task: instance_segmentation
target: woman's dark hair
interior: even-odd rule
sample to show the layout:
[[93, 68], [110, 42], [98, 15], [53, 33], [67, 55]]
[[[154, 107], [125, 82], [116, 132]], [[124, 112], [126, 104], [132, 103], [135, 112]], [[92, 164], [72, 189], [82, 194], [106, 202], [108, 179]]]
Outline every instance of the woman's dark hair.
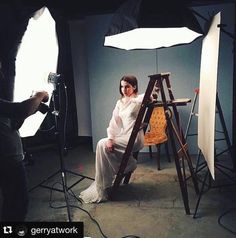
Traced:
[[138, 81], [136, 77], [132, 75], [126, 75], [122, 77], [120, 81], [119, 90], [120, 94], [123, 96], [123, 94], [121, 88], [121, 82], [124, 81], [128, 83], [134, 87], [135, 89], [134, 88], [134, 93], [137, 93], [138, 91]]

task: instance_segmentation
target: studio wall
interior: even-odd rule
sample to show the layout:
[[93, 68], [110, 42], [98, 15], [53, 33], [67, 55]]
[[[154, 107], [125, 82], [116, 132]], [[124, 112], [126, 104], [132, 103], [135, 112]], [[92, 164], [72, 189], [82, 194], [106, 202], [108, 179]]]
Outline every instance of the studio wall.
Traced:
[[91, 127], [91, 118], [90, 103], [89, 80], [88, 72], [87, 51], [86, 37], [85, 20], [79, 20], [77, 21], [71, 21], [69, 25], [70, 25], [70, 31], [71, 47], [73, 66], [75, 92], [76, 104], [78, 124], [78, 136], [92, 136]]
[[[95, 150], [98, 139], [106, 136], [106, 130], [116, 101], [119, 97], [118, 87], [120, 78], [125, 74], [135, 74], [139, 80], [139, 89], [140, 93], [145, 91], [148, 81], [148, 75], [164, 72], [171, 72], [171, 77], [172, 89], [176, 98], [191, 98], [193, 101], [194, 93], [194, 88], [199, 86], [200, 61], [201, 53], [201, 39], [197, 39], [196, 41], [188, 45], [156, 50], [142, 50], [126, 51], [103, 46], [104, 36], [108, 27], [112, 15], [98, 15], [84, 18], [86, 46], [86, 59], [87, 75], [77, 75], [74, 80], [89, 80], [89, 91], [84, 94], [89, 97], [91, 113], [91, 133], [93, 141], [93, 149]], [[229, 134], [231, 136], [232, 120], [232, 76], [232, 40], [225, 35], [221, 34], [220, 48], [218, 90]], [[231, 4], [227, 4], [208, 7], [194, 8], [206, 17], [212, 12], [212, 15], [221, 9], [222, 12], [222, 22], [228, 25], [226, 29], [231, 31], [233, 27], [234, 17], [234, 13]], [[191, 103], [187, 106], [180, 108], [182, 126], [185, 130], [190, 111]], [[193, 137], [188, 139], [190, 153], [197, 154], [197, 139]], [[75, 37], [81, 33], [74, 26], [71, 30], [71, 36]], [[78, 51], [80, 41], [74, 42], [72, 48], [72, 52]], [[197, 132], [197, 120], [193, 120], [191, 126], [191, 130]], [[73, 72], [79, 72], [81, 65], [77, 64]], [[79, 103], [80, 95], [77, 99], [77, 103]], [[203, 26], [204, 21], [199, 19]], [[74, 54], [73, 59], [77, 58]], [[81, 51], [76, 53], [81, 54]]]

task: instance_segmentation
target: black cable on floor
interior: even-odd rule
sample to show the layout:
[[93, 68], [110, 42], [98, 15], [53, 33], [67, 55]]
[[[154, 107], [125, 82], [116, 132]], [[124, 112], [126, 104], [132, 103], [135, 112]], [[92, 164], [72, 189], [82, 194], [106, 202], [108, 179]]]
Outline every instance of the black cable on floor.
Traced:
[[236, 231], [234, 231], [232, 230], [222, 223], [222, 220], [225, 216], [226, 215], [230, 214], [230, 212], [236, 211], [236, 208], [232, 208], [228, 210], [222, 214], [218, 217], [218, 224], [226, 230], [230, 232], [235, 235], [236, 235]]
[[[74, 205], [69, 205], [69, 207], [76, 208], [81, 210], [87, 214], [90, 218], [97, 226], [100, 232], [103, 237], [104, 238], [108, 238], [103, 232], [100, 225], [99, 224], [96, 219], [94, 219], [90, 213], [86, 210], [78, 206]], [[52, 192], [55, 185], [58, 184], [62, 186], [63, 185], [59, 182], [55, 182], [52, 186], [52, 189], [50, 191], [50, 196], [49, 203], [50, 207], [56, 209], [64, 208], [68, 207], [66, 205], [60, 206], [53, 206], [52, 203]], [[67, 193], [77, 201], [81, 203], [82, 203], [81, 199], [78, 198], [70, 188]], [[127, 235], [120, 238], [141, 238], [135, 235]]]
[[[108, 238], [103, 232], [100, 225], [99, 224], [96, 220], [96, 219], [93, 218], [89, 212], [82, 208], [78, 206], [71, 206], [77, 208], [81, 210], [87, 214], [90, 218], [97, 226], [99, 230], [103, 237], [104, 238]], [[76, 200], [81, 201], [74, 193], [72, 190], [71, 191], [73, 195], [72, 195]]]
[[[90, 218], [97, 226], [99, 230], [103, 237], [104, 238], [108, 238], [103, 232], [99, 224], [96, 220], [97, 219], [94, 219], [90, 213], [84, 209], [78, 206], [74, 205], [69, 205], [69, 207], [74, 208], [80, 209], [81, 210], [87, 214]], [[49, 205], [51, 208], [58, 209], [64, 208], [68, 207], [66, 205], [60, 206], [55, 206], [51, 204], [53, 204], [52, 197], [52, 192], [54, 188], [55, 185], [58, 184], [62, 186], [63, 185], [59, 182], [55, 182], [52, 186], [52, 190], [51, 188], [50, 193]], [[70, 190], [72, 189], [68, 190], [68, 194], [72, 197], [77, 201], [81, 203], [82, 203], [80, 199], [76, 196], [72, 190]]]
[[[93, 218], [89, 212], [82, 208], [78, 206], [70, 205], [72, 207], [77, 208], [83, 211], [88, 214], [88, 215], [92, 221], [96, 224], [99, 230], [103, 237], [104, 238], [108, 238], [103, 232], [98, 222]], [[133, 235], [129, 235], [125, 236], [120, 238], [140, 238], [140, 237]]]
[[[90, 218], [98, 227], [100, 232], [104, 238], [108, 238], [103, 232], [98, 222], [93, 218], [89, 212], [84, 209], [83, 209], [80, 207], [74, 206], [77, 208], [83, 211], [88, 214]], [[127, 235], [123, 237], [120, 238], [141, 238], [135, 235]], [[72, 190], [72, 192], [74, 195], [76, 199], [78, 199], [77, 197], [73, 192]]]
[[99, 224], [96, 220], [96, 219], [93, 218], [89, 212], [82, 208], [78, 206], [72, 205], [69, 206], [71, 207], [78, 208], [79, 209], [86, 213], [90, 218], [97, 226], [99, 230], [103, 237], [104, 238], [108, 238], [103, 232]]

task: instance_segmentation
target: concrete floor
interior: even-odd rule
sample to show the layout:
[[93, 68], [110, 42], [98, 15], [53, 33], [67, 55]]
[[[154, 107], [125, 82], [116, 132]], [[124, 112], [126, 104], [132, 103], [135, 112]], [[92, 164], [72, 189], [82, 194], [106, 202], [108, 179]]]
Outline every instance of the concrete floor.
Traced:
[[[222, 217], [222, 223], [228, 228], [236, 231], [236, 191], [235, 186], [224, 186], [220, 189], [211, 189], [203, 195], [197, 214], [198, 218], [193, 219], [192, 215], [186, 215], [183, 204], [174, 162], [168, 163], [165, 158], [162, 158], [161, 163], [162, 170], [157, 172], [155, 160], [148, 159], [148, 154], [139, 154], [139, 161], [138, 166], [131, 179], [130, 184], [121, 186], [115, 200], [98, 204], [81, 204], [74, 197], [70, 196], [69, 203], [74, 206], [77, 206], [88, 211], [91, 215], [99, 224], [104, 234], [109, 238], [120, 238], [129, 235], [134, 235], [141, 238], [202, 238], [206, 237], [223, 238], [235, 237], [235, 234], [233, 234], [218, 224], [218, 217], [230, 208], [230, 213]], [[37, 187], [30, 192], [30, 204], [27, 221], [68, 221], [68, 214], [65, 208], [56, 209], [49, 207], [65, 206], [64, 194], [41, 187]], [[28, 175], [31, 188], [38, 184], [59, 169], [59, 156], [55, 148], [51, 148], [43, 149], [33, 152], [33, 160], [34, 164], [27, 166]], [[69, 170], [88, 176], [94, 177], [94, 154], [91, 149], [87, 144], [82, 144], [68, 151], [68, 155], [64, 157], [65, 167]], [[71, 207], [71, 221], [80, 221], [84, 222], [84, 233], [85, 237], [98, 238], [103, 237], [99, 230], [98, 226], [92, 221], [87, 213], [78, 208]], [[189, 179], [188, 184], [189, 201], [191, 212], [193, 214], [198, 196], [196, 195], [192, 183]], [[72, 188], [75, 195], [77, 195], [91, 183], [91, 180], [86, 179], [81, 182]], [[49, 185], [61, 188], [61, 172], [49, 180]], [[72, 176], [68, 172], [67, 181], [68, 186], [78, 179], [78, 176]]]

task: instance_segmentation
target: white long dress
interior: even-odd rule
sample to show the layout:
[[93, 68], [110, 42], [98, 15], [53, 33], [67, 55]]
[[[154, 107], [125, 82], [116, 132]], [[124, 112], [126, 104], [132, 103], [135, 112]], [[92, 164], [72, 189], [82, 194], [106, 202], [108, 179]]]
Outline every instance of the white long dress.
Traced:
[[[105, 201], [108, 199], [106, 191], [107, 188], [111, 187], [120, 165], [123, 154], [125, 150], [137, 116], [140, 108], [143, 97], [143, 94], [135, 97], [129, 98], [123, 98], [117, 101], [116, 105], [111, 118], [107, 132], [108, 137], [102, 139], [97, 143], [96, 154], [96, 168], [95, 181], [85, 190], [80, 194], [80, 198], [86, 203], [100, 202]], [[144, 136], [142, 129], [138, 134], [132, 151], [137, 151], [143, 148]], [[132, 156], [130, 156], [125, 172], [131, 171], [135, 170], [137, 166], [136, 161]], [[108, 139], [114, 139], [114, 152], [109, 152], [106, 148], [106, 143]]]

